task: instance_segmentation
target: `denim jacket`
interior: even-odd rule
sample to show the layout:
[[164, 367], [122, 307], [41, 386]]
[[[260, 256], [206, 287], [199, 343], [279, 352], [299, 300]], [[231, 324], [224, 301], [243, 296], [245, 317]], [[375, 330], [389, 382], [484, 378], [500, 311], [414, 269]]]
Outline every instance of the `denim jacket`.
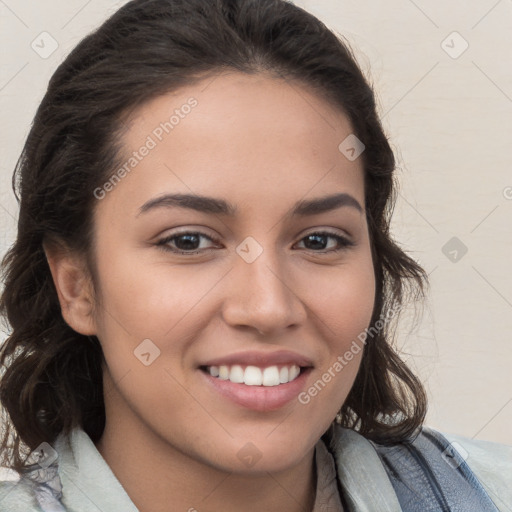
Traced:
[[331, 440], [330, 446], [335, 458], [348, 512], [500, 512], [512, 511], [512, 447], [495, 443], [473, 440], [458, 436], [445, 436], [434, 430], [424, 426], [418, 436], [411, 443], [398, 443], [388, 446], [377, 445], [351, 430], [337, 428]]
[[[457, 436], [445, 436], [425, 426], [413, 441], [386, 446], [375, 444], [354, 431], [335, 426], [328, 439], [328, 446], [333, 456], [346, 512], [512, 512], [512, 447], [490, 442], [476, 441]], [[53, 445], [59, 458], [46, 467], [34, 466], [17, 481], [0, 482], [0, 512], [139, 512], [91, 440], [83, 430], [76, 428], [68, 438], [60, 436]]]

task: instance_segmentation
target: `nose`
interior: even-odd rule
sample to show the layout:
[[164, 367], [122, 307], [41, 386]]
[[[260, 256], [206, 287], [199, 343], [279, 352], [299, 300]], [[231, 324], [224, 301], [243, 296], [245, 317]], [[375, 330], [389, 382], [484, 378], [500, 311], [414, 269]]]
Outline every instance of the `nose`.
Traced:
[[303, 323], [306, 317], [306, 308], [300, 297], [300, 284], [293, 280], [290, 271], [284, 271], [284, 265], [280, 265], [269, 249], [265, 250], [254, 262], [248, 263], [241, 258], [237, 257], [233, 269], [229, 274], [225, 290], [225, 299], [223, 303], [223, 317], [225, 322], [232, 327], [239, 328], [253, 329], [266, 336], [277, 333], [286, 329], [296, 328]]

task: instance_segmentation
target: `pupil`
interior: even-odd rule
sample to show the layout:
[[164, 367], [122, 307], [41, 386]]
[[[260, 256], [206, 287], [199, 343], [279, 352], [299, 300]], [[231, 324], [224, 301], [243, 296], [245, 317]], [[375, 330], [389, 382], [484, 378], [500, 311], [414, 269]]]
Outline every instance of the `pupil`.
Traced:
[[[312, 239], [316, 240], [316, 245], [314, 242], [313, 247], [314, 248], [326, 249], [325, 248], [325, 235], [310, 235], [306, 238], [310, 240]], [[321, 241], [320, 244], [323, 247], [318, 247], [318, 241], [319, 239], [323, 239], [323, 244]]]
[[[193, 249], [197, 249], [196, 245], [198, 241], [198, 235], [189, 234], [187, 235], [182, 235], [177, 238], [177, 242], [176, 245], [177, 245], [179, 249], [188, 250]], [[185, 240], [185, 244], [179, 242], [182, 241]]]

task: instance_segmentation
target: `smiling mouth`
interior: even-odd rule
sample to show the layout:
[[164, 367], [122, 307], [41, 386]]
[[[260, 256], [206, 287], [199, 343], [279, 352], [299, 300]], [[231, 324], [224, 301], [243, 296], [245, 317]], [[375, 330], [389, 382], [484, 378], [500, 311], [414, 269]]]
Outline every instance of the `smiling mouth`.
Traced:
[[220, 380], [224, 380], [239, 384], [244, 384], [247, 386], [257, 386], [270, 387], [288, 383], [293, 381], [306, 369], [295, 364], [285, 365], [274, 365], [265, 367], [261, 367], [249, 365], [244, 365], [233, 365], [205, 366], [200, 367], [201, 370], [211, 376]]

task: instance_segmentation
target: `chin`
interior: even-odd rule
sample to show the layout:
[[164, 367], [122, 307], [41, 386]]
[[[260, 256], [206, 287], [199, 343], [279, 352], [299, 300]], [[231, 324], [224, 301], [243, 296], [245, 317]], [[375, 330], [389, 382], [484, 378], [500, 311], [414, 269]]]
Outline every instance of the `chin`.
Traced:
[[[316, 441], [307, 442], [312, 434], [297, 435], [291, 436], [275, 435], [266, 430], [255, 436], [246, 435], [228, 440], [228, 444], [224, 445], [223, 453], [218, 453], [213, 456], [214, 465], [225, 471], [246, 475], [256, 475], [260, 473], [275, 473], [288, 470], [301, 463], [314, 447]], [[217, 453], [222, 443], [217, 443], [214, 448]]]

